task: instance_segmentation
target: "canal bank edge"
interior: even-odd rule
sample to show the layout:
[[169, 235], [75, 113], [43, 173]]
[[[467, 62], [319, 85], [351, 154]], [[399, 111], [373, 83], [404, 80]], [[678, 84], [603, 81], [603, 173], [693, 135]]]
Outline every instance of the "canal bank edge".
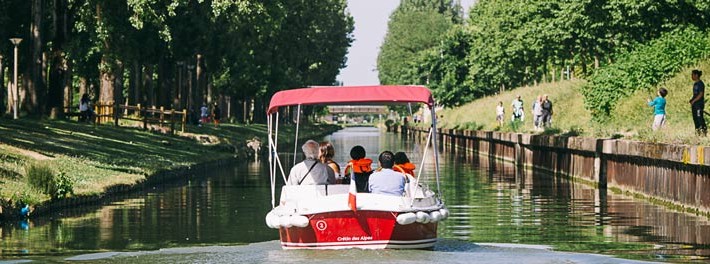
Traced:
[[[710, 147], [641, 142], [625, 140], [526, 134], [505, 132], [446, 129], [437, 129], [438, 139], [442, 146], [449, 146], [515, 163], [520, 166], [530, 167], [568, 176], [581, 182], [640, 198], [678, 210], [703, 215], [710, 217], [710, 151]], [[427, 135], [428, 129], [420, 127], [402, 127], [395, 130], [405, 136], [418, 137], [424, 139]]]
[[[180, 179], [191, 178], [195, 175], [202, 175], [209, 170], [240, 160], [241, 157], [235, 156], [207, 161], [188, 166], [179, 167], [174, 169], [158, 170], [148, 175], [143, 179], [132, 184], [120, 184], [107, 186], [102, 193], [72, 196], [54, 200], [48, 200], [32, 206], [29, 211], [31, 217], [41, 216], [60, 212], [64, 209], [77, 206], [100, 203], [115, 196], [144, 190], [145, 188], [149, 188]], [[21, 208], [8, 207], [0, 207], [0, 221], [24, 218], [18, 213]], [[334, 126], [328, 126], [319, 134], [305, 136], [298, 140], [302, 140], [308, 137], [319, 138], [332, 133], [340, 129], [340, 127]], [[293, 144], [292, 139], [287, 139], [283, 144]], [[266, 148], [261, 148], [262, 152], [266, 151]], [[262, 136], [266, 139], [266, 134]]]

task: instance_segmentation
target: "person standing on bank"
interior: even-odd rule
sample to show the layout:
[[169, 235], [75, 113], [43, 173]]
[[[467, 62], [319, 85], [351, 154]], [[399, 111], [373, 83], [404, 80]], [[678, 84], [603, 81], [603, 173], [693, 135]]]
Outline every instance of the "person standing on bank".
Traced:
[[545, 94], [542, 101], [541, 106], [542, 115], [541, 126], [544, 127], [550, 127], [551, 125], [551, 118], [553, 114], [553, 106], [550, 100], [549, 99], [547, 94]]
[[215, 104], [214, 108], [213, 109], [213, 114], [212, 116], [214, 124], [214, 126], [216, 129], [219, 125], [221, 117], [221, 111], [218, 104]]
[[652, 127], [652, 130], [655, 131], [663, 127], [665, 123], [666, 117], [666, 113], [665, 108], [666, 104], [666, 100], [665, 98], [668, 92], [666, 88], [660, 88], [657, 94], [657, 96], [654, 100], [648, 99], [648, 105], [654, 108], [654, 119]]
[[693, 87], [693, 97], [689, 102], [691, 105], [691, 110], [696, 132], [699, 135], [706, 136], [707, 130], [706, 123], [704, 117], [704, 90], [705, 86], [702, 80], [699, 80], [702, 74], [701, 70], [692, 70], [691, 77], [694, 82]]

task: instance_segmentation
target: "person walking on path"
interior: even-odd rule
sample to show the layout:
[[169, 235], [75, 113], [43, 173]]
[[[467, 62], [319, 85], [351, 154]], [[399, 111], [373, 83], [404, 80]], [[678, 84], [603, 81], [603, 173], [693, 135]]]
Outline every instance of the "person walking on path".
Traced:
[[537, 98], [533, 104], [532, 108], [533, 118], [534, 130], [538, 131], [539, 130], [541, 129], [542, 125], [542, 103], [543, 99], [541, 95], [537, 97]]
[[696, 69], [691, 72], [691, 77], [694, 82], [693, 87], [693, 96], [689, 102], [691, 105], [691, 110], [696, 132], [699, 135], [706, 136], [707, 130], [706, 123], [704, 117], [704, 90], [705, 86], [703, 82], [700, 78], [702, 76], [702, 72]]
[[505, 112], [504, 108], [503, 103], [502, 101], [499, 101], [499, 103], [496, 107], [496, 121], [498, 122], [499, 126], [503, 126], [503, 124], [505, 116]]
[[213, 115], [214, 127], [216, 128], [219, 126], [221, 117], [221, 109], [220, 109], [218, 104], [215, 104], [213, 111]]
[[648, 105], [654, 108], [654, 119], [652, 127], [652, 130], [655, 131], [663, 127], [665, 123], [666, 117], [666, 113], [665, 108], [666, 104], [666, 100], [665, 98], [668, 92], [666, 88], [660, 88], [658, 92], [657, 91], [657, 96], [654, 100], [648, 99]]
[[201, 113], [200, 123], [201, 124], [197, 125], [201, 127], [203, 124], [207, 124], [209, 115], [209, 110], [205, 103], [204, 102], [201, 108], [200, 109]]
[[542, 127], [550, 127], [551, 125], [551, 118], [553, 114], [553, 105], [551, 101], [549, 99], [547, 94], [545, 94], [542, 101], [541, 105], [542, 117]]
[[524, 113], [523, 102], [520, 95], [516, 95], [516, 99], [513, 100], [511, 104], [512, 108], [512, 114], [511, 121], [515, 121], [517, 119], [521, 120], [519, 121], [524, 121]]

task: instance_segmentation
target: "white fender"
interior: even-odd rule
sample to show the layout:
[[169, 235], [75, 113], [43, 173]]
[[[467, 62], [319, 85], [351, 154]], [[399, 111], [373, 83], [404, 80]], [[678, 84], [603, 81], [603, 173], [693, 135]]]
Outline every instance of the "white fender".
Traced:
[[417, 222], [425, 224], [429, 223], [431, 219], [428, 213], [419, 211], [421, 212], [419, 212], [416, 213]]
[[445, 208], [440, 209], [439, 211], [441, 214], [442, 218], [439, 220], [444, 220], [448, 218], [450, 213], [449, 214], [449, 210]]
[[435, 222], [434, 223], [439, 221], [442, 220], [442, 216], [440, 212], [437, 210], [438, 211], [433, 211], [429, 213], [430, 219], [431, 217], [431, 222]]
[[284, 215], [279, 217], [279, 223], [281, 227], [288, 228], [292, 227], [290, 220], [290, 216], [288, 215]]
[[279, 217], [274, 213], [272, 212], [268, 212], [265, 218], [266, 222], [266, 223], [268, 227], [278, 229], [280, 225]]
[[306, 216], [298, 215], [292, 215], [290, 218], [290, 222], [292, 226], [297, 227], [305, 227], [309, 225], [309, 220]]
[[402, 213], [397, 216], [397, 223], [401, 225], [406, 225], [414, 223], [417, 219], [417, 218], [416, 214], [412, 213]]

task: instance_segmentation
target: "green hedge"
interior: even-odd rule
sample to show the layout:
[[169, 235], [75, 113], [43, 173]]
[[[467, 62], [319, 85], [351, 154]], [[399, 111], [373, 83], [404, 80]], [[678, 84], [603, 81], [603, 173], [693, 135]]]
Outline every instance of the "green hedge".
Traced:
[[586, 108], [590, 110], [595, 121], [604, 122], [610, 114], [618, 101], [641, 89], [650, 89], [662, 81], [671, 77], [684, 67], [688, 66], [702, 58], [706, 58], [710, 52], [710, 39], [707, 32], [698, 31], [695, 27], [682, 30], [676, 30], [665, 34], [659, 38], [639, 46], [632, 51], [621, 54], [616, 62], [595, 72], [589, 81], [582, 89]]

